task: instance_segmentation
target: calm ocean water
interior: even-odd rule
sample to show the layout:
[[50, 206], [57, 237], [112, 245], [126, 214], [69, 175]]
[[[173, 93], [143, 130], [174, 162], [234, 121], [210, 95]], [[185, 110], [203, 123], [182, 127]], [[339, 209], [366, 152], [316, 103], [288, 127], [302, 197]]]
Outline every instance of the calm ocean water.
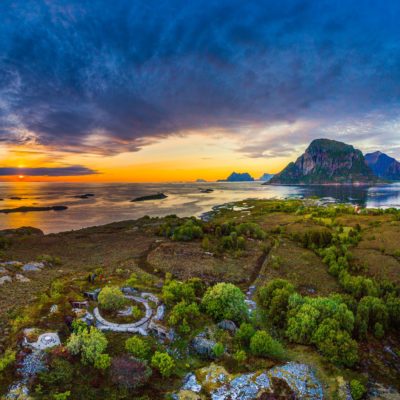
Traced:
[[[41, 229], [46, 233], [65, 231], [123, 220], [140, 218], [145, 215], [156, 216], [164, 216], [170, 214], [176, 214], [180, 216], [199, 216], [213, 207], [224, 203], [251, 198], [262, 198], [260, 199], [316, 196], [321, 197], [334, 197], [337, 201], [355, 203], [370, 207], [400, 207], [400, 183], [375, 187], [325, 186], [262, 186], [260, 182], [232, 183], [161, 183], [139, 184], [57, 183], [22, 183], [0, 183], [0, 209], [13, 208], [21, 206], [42, 206], [65, 205], [69, 208], [64, 211], [37, 212], [0, 214], [0, 229], [13, 228], [24, 226], [33, 226]], [[130, 200], [139, 196], [157, 193], [164, 192], [169, 197], [163, 200], [131, 203]], [[73, 196], [92, 192], [96, 196], [86, 199], [78, 199]], [[201, 193], [200, 189], [213, 188], [213, 193]], [[18, 196], [21, 200], [9, 199]]]

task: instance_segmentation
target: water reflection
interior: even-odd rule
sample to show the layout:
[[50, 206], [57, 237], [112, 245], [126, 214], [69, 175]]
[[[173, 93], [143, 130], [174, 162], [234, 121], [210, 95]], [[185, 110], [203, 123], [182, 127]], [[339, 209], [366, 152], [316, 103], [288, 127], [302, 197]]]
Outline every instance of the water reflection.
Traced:
[[[369, 207], [400, 207], [400, 184], [395, 184], [371, 187], [357, 186], [264, 186], [259, 182], [233, 183], [219, 182], [217, 183], [167, 183], [137, 184], [59, 183], [0, 183], [0, 205], [0, 209], [24, 206], [67, 205], [69, 210], [58, 212], [48, 212], [0, 214], [0, 229], [19, 227], [23, 225], [29, 225], [37, 227], [48, 233], [74, 229], [117, 221], [138, 218], [144, 215], [159, 216], [174, 214], [181, 216], [199, 215], [209, 210], [214, 206], [229, 202], [242, 200], [248, 198], [259, 198], [263, 199], [297, 197], [331, 197], [341, 202], [349, 202]], [[129, 201], [135, 197], [156, 193], [163, 192], [169, 196], [166, 200], [135, 203]], [[73, 197], [86, 193], [95, 193], [94, 198], [82, 199]], [[212, 193], [201, 193], [201, 189], [212, 188]], [[19, 197], [23, 200], [12, 200], [11, 197]]]

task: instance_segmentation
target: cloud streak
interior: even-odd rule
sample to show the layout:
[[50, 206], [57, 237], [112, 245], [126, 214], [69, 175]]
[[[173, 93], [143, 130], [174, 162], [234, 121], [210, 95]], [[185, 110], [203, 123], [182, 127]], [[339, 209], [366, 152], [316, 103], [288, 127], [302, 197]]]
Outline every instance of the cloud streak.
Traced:
[[[379, 113], [389, 121], [398, 115], [400, 92], [400, 30], [396, 16], [400, 13], [400, 3], [375, 0], [362, 3], [352, 0], [342, 3], [327, 1], [287, 0], [280, 2], [264, 0], [243, 2], [238, 0], [205, 1], [114, 1], [112, 9], [108, 1], [55, 0], [19, 1], [3, 0], [0, 5], [0, 141], [12, 144], [38, 144], [67, 151], [107, 154], [138, 150], [171, 134], [183, 134], [187, 131], [221, 128], [242, 135], [252, 127], [253, 135], [246, 136], [247, 145], [242, 152], [253, 155], [260, 154], [255, 147], [264, 143], [254, 131], [261, 125], [292, 124], [300, 120], [318, 121], [318, 127], [304, 136], [318, 135], [339, 120], [366, 121], [372, 113]], [[380, 142], [385, 143], [385, 132], [380, 132]], [[282, 148], [280, 154], [288, 152]]]

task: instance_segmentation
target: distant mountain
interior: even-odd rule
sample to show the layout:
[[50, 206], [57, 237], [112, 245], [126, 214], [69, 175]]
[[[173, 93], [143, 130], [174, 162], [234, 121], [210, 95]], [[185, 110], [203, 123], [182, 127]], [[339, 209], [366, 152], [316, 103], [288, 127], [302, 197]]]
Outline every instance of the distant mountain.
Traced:
[[208, 182], [204, 179], [198, 178], [200, 179], [196, 179], [197, 184], [198, 183], [201, 183]]
[[271, 180], [271, 178], [275, 175], [273, 174], [265, 173], [257, 180], [267, 182]]
[[223, 180], [219, 180], [221, 181], [230, 182], [237, 182], [254, 181], [254, 179], [250, 174], [246, 172], [244, 173], [240, 173], [232, 172], [227, 179]]
[[375, 151], [377, 152], [366, 154], [365, 157], [366, 163], [377, 177], [387, 180], [391, 180], [395, 181], [400, 180], [400, 162], [393, 158], [379, 151]]
[[378, 179], [366, 164], [362, 152], [350, 145], [333, 140], [325, 139], [315, 139], [309, 146], [303, 155], [298, 158], [296, 162], [292, 162], [282, 171], [271, 179], [268, 183], [273, 184], [327, 184], [336, 183], [341, 184], [364, 183], [375, 183]]

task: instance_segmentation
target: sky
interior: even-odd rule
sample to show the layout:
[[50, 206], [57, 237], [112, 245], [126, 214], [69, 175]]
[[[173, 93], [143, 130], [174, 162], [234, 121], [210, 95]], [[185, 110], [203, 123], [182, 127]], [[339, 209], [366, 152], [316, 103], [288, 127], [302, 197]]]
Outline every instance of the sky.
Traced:
[[344, 141], [366, 152], [380, 150], [400, 159], [400, 2], [396, 0], [246, 0], [192, 1], [112, 0], [1, 0], [0, 5], [0, 181], [126, 181], [130, 182], [208, 180], [223, 179], [233, 171], [248, 172], [257, 178], [265, 172], [276, 173], [302, 153], [312, 139], [323, 137]]

